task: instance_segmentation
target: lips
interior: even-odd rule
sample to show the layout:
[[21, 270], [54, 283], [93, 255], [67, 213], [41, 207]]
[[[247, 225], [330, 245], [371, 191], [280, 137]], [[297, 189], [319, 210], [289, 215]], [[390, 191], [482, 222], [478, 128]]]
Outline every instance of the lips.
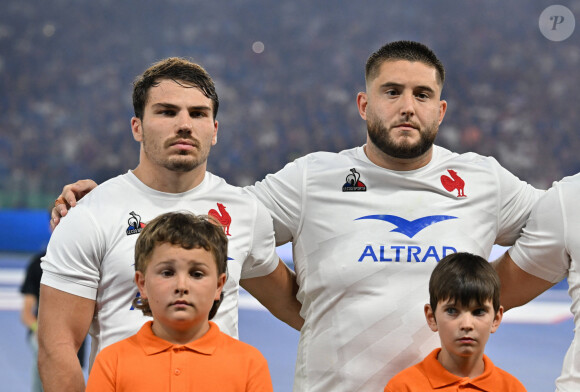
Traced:
[[463, 337], [458, 339], [459, 342], [465, 344], [474, 343], [477, 341], [473, 338], [469, 337]]
[[417, 130], [420, 128], [416, 125], [411, 123], [402, 123], [397, 125], [393, 127], [396, 128], [402, 128], [413, 129]]
[[186, 301], [180, 300], [179, 300], [172, 303], [171, 302], [171, 306], [192, 306], [191, 304]]
[[194, 147], [197, 147], [198, 145], [195, 141], [191, 139], [187, 139], [179, 138], [180, 139], [175, 139], [171, 140], [166, 143], [168, 147], [174, 147], [186, 149], [190, 149]]

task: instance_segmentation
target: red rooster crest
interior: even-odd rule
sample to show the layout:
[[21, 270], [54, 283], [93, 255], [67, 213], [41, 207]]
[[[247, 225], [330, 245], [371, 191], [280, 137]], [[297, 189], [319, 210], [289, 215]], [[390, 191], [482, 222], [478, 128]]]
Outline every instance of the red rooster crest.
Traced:
[[460, 177], [458, 175], [454, 170], [448, 169], [448, 171], [451, 177], [444, 175], [441, 176], [441, 182], [443, 186], [446, 190], [450, 192], [454, 190], [458, 191], [457, 197], [467, 197], [464, 192], [464, 188], [465, 184], [464, 180]]
[[212, 208], [208, 213], [208, 215], [214, 218], [223, 226], [225, 234], [228, 236], [231, 236], [230, 231], [230, 226], [232, 219], [228, 212], [227, 213], [226, 208], [222, 203], [217, 203], [217, 205], [219, 212]]

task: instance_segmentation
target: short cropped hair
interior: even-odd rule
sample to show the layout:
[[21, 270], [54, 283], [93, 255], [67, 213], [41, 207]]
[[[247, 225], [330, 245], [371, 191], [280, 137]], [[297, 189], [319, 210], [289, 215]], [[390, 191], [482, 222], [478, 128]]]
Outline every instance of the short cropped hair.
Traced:
[[470, 306], [473, 301], [482, 306], [486, 301], [491, 300], [496, 314], [500, 306], [500, 280], [494, 268], [486, 259], [474, 254], [461, 252], [451, 254], [443, 258], [434, 269], [430, 278], [429, 284], [430, 304], [433, 312], [435, 312], [437, 305], [440, 301], [452, 300], [466, 307]]
[[[151, 257], [155, 248], [160, 245], [166, 243], [179, 246], [185, 249], [203, 248], [213, 255], [217, 268], [218, 276], [227, 272], [227, 247], [228, 241], [222, 226], [211, 217], [203, 215], [197, 215], [187, 212], [168, 212], [157, 217], [147, 224], [138, 237], [135, 247], [135, 270], [145, 274]], [[134, 307], [142, 310], [145, 315], [152, 316], [151, 310], [147, 299], [136, 298], [133, 302]], [[223, 299], [223, 291], [219, 301], [214, 302], [209, 314], [209, 320], [214, 317]]]
[[437, 72], [437, 81], [442, 87], [445, 79], [445, 70], [443, 65], [432, 50], [425, 45], [414, 41], [394, 41], [383, 46], [374, 53], [370, 55], [366, 63], [365, 76], [367, 83], [377, 77], [381, 65], [386, 61], [391, 61], [404, 60], [412, 62], [420, 62], [435, 68]]
[[135, 80], [133, 84], [133, 104], [135, 116], [142, 120], [150, 88], [159, 85], [160, 80], [172, 80], [181, 85], [186, 84], [184, 87], [194, 87], [198, 89], [213, 102], [212, 112], [214, 121], [217, 115], [219, 104], [219, 100], [214, 83], [211, 77], [204, 68], [197, 64], [186, 59], [177, 57], [170, 57], [153, 64], [139, 76]]

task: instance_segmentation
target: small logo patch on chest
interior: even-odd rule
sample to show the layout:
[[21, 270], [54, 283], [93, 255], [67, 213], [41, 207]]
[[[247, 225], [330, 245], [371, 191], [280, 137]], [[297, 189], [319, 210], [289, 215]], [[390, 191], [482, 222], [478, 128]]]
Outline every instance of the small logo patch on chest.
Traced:
[[467, 197], [464, 192], [465, 182], [454, 170], [448, 169], [450, 176], [442, 175], [440, 179], [443, 186], [448, 192], [453, 192], [451, 191], [457, 190], [457, 197]]
[[126, 230], [126, 234], [128, 235], [139, 234], [146, 225], [144, 224], [146, 223], [141, 222], [141, 216], [140, 216], [133, 211], [129, 213], [130, 217], [128, 220], [128, 226]]
[[363, 191], [363, 192], [367, 190], [366, 185], [360, 181], [360, 173], [357, 172], [355, 168], [350, 169], [351, 173], [346, 176], [346, 181], [342, 188], [342, 192], [358, 192]]

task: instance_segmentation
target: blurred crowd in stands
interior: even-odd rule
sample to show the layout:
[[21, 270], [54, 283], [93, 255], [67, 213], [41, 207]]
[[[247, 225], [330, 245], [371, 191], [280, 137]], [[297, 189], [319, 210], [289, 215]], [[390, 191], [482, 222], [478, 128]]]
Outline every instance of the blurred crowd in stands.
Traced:
[[[306, 1], [233, 0], [225, 1], [173, 0], [158, 1], [110, 0], [80, 2], [72, 0], [5, 0], [0, 15], [0, 208], [48, 208], [64, 184], [86, 177], [101, 182], [137, 166], [139, 147], [130, 132], [132, 79], [153, 62], [168, 56], [186, 56], [202, 64], [215, 79], [220, 99], [218, 143], [210, 155], [209, 170], [237, 185], [250, 184], [298, 157], [317, 150], [337, 151], [365, 143], [366, 128], [356, 109], [356, 93], [364, 89], [364, 64], [369, 54], [388, 41], [406, 39], [421, 41], [432, 47], [446, 65], [447, 75], [443, 96], [450, 104], [437, 143], [458, 152], [472, 151], [493, 156], [516, 175], [538, 187], [548, 187], [552, 181], [580, 171], [580, 101], [575, 94], [580, 88], [580, 30], [562, 42], [548, 41], [538, 29], [538, 16], [551, 3], [542, 1], [495, 0], [460, 2], [453, 0], [416, 0]], [[580, 17], [580, 2], [566, 4], [575, 15]]]

